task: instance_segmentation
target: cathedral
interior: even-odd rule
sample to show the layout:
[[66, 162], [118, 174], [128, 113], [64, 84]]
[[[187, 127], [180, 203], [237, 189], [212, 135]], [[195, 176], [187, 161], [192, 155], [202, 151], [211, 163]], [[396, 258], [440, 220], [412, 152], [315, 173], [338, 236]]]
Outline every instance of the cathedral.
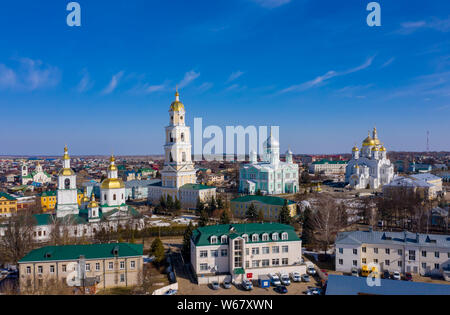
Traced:
[[262, 161], [258, 163], [257, 155], [253, 150], [250, 154], [250, 163], [242, 165], [240, 169], [240, 179], [239, 190], [241, 193], [254, 194], [259, 191], [264, 194], [273, 195], [271, 194], [297, 193], [299, 187], [298, 174], [299, 172], [297, 164], [293, 163], [293, 155], [290, 149], [286, 153], [286, 162], [280, 162], [280, 149], [279, 142], [273, 137], [272, 133], [263, 145], [263, 154]]
[[356, 145], [352, 150], [352, 158], [349, 162], [346, 168], [346, 181], [353, 189], [364, 189], [368, 188], [372, 189], [376, 189], [391, 182], [394, 176], [394, 168], [389, 159], [387, 158], [386, 149], [382, 144], [378, 138], [377, 130], [375, 127], [371, 136], [369, 131], [368, 137], [363, 140], [361, 151]]
[[203, 202], [207, 202], [216, 196], [216, 187], [197, 184], [196, 172], [191, 155], [191, 144], [190, 127], [186, 126], [185, 121], [186, 113], [184, 105], [180, 100], [180, 96], [177, 90], [175, 97], [175, 101], [171, 104], [169, 112], [170, 118], [169, 124], [165, 129], [165, 143], [164, 147], [165, 155], [165, 159], [164, 166], [161, 172], [161, 182], [149, 186], [148, 196], [151, 203], [157, 204], [162, 197], [166, 198], [171, 195], [172, 200], [179, 200], [182, 206], [186, 208], [196, 208], [198, 198]]
[[50, 183], [52, 178], [51, 179], [51, 175], [44, 171], [40, 163], [38, 162], [33, 172], [29, 173], [27, 164], [23, 163], [21, 167], [21, 179], [22, 185], [26, 185], [32, 183], [30, 182], [42, 184]]

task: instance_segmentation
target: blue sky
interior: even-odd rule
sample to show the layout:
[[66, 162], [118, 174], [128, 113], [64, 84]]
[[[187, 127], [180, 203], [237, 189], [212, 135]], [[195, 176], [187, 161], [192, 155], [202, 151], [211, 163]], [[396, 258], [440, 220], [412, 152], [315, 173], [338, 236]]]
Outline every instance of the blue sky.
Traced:
[[446, 1], [379, 1], [382, 12], [382, 27], [368, 27], [366, 23], [368, 0], [182, 0], [78, 1], [82, 9], [82, 27], [73, 29], [66, 25], [66, 7], [68, 0], [27, 1], [1, 1], [0, 7], [0, 108], [2, 113], [0, 154], [60, 154], [65, 143], [73, 154], [157, 154], [162, 152], [164, 126], [168, 123], [168, 111], [177, 83], [188, 114], [188, 123], [192, 124], [194, 117], [203, 117], [203, 125], [279, 125], [282, 151], [290, 147], [296, 153], [322, 153], [349, 152], [355, 143], [359, 143], [376, 124], [381, 139], [390, 151], [423, 151], [426, 147], [426, 130], [430, 131], [431, 150], [450, 150], [450, 3]]

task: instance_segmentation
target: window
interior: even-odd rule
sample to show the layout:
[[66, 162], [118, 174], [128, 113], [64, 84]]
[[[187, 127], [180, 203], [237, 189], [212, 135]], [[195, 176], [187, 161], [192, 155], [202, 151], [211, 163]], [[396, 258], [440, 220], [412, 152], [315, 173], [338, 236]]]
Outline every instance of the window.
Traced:
[[437, 250], [435, 253], [435, 258], [439, 258], [440, 254]]
[[385, 265], [388, 266], [390, 265], [390, 260], [385, 260]]
[[116, 201], [117, 197], [116, 199], [116, 194], [113, 194], [113, 200]]
[[247, 234], [243, 234], [245, 235], [242, 235], [242, 238], [246, 241], [244, 242], [249, 242], [249, 236]]
[[227, 249], [221, 249], [221, 255], [222, 257], [226, 257], [227, 255]]
[[367, 262], [366, 258], [362, 258], [362, 263], [364, 264], [368, 263]]
[[282, 246], [282, 253], [288, 253], [289, 251], [289, 247], [287, 246]]
[[362, 252], [365, 253], [366, 253], [366, 247], [362, 247]]
[[203, 271], [207, 271], [208, 269], [208, 264], [204, 263], [200, 264], [200, 270]]
[[283, 234], [282, 232], [282, 240], [288, 240], [288, 235], [285, 231]]
[[378, 254], [378, 248], [374, 248], [374, 253], [377, 254]]
[[422, 251], [422, 257], [426, 257], [427, 256], [427, 252], [426, 251]]
[[277, 254], [279, 253], [279, 246], [276, 246], [272, 247], [272, 253]]
[[388, 256], [390, 254], [390, 250], [391, 249], [387, 248], [386, 247], [385, 252]]
[[425, 269], [427, 268], [427, 264], [426, 263], [422, 263], [422, 268]]
[[42, 274], [43, 272], [43, 267], [42, 266], [38, 266], [38, 274]]
[[120, 263], [120, 268], [121, 270], [125, 269], [125, 263], [126, 262], [122, 261]]
[[259, 255], [259, 248], [252, 248], [252, 255]]
[[262, 241], [268, 241], [269, 239], [269, 235], [266, 233], [262, 235]]
[[398, 261], [398, 267], [402, 267], [402, 261]]
[[67, 271], [67, 267], [64, 263], [64, 265], [62, 265], [62, 272], [66, 272]]
[[207, 258], [208, 256], [208, 252], [205, 250], [201, 251], [200, 252], [200, 258]]
[[271, 262], [267, 259], [263, 260], [262, 261], [262, 267], [268, 267], [270, 263]]
[[90, 271], [91, 270], [90, 265], [91, 264], [86, 264], [85, 266], [85, 270], [88, 271]]
[[95, 265], [95, 269], [96, 271], [100, 271], [100, 263], [96, 263]]
[[108, 265], [109, 270], [113, 270], [114, 266], [114, 263], [113, 262], [109, 262]]
[[268, 247], [263, 247], [262, 250], [262, 254], [269, 254], [270, 252], [270, 248]]
[[357, 266], [357, 260], [353, 260], [353, 266]]
[[28, 266], [26, 269], [26, 273], [29, 274], [31, 274], [31, 267]]
[[283, 266], [287, 266], [288, 264], [288, 258], [283, 258], [282, 260], [282, 264]]
[[70, 179], [66, 178], [64, 183], [65, 189], [70, 189]]
[[260, 265], [260, 260], [253, 260], [252, 263], [252, 268], [258, 268]]
[[221, 238], [221, 243], [226, 244], [228, 243], [228, 237], [225, 235], [224, 234]]
[[378, 264], [378, 259], [375, 259], [372, 261], [376, 264]]
[[277, 241], [279, 238], [279, 234], [277, 233], [273, 233], [272, 236], [272, 240]]
[[279, 263], [279, 259], [272, 259], [272, 266], [279, 266], [280, 262]]
[[435, 270], [436, 269], [440, 269], [440, 265], [437, 263], [435, 264], [434, 265]]
[[411, 261], [415, 261], [415, 250], [409, 250], [409, 260]]
[[342, 265], [343, 265], [343, 259], [339, 259], [339, 264]]
[[218, 257], [219, 255], [219, 251], [217, 250], [212, 250], [211, 253], [211, 257]]
[[353, 254], [356, 255], [357, 255], [357, 249], [353, 249]]
[[398, 255], [402, 256], [403, 254], [403, 253], [402, 249], [399, 249], [398, 251]]
[[259, 238], [257, 234], [253, 234], [252, 237], [252, 242], [258, 242], [259, 240]]
[[339, 253], [342, 254], [343, 254], [343, 248], [339, 248]]
[[217, 244], [218, 243], [218, 239], [217, 236], [211, 236], [210, 241], [211, 244]]
[[126, 275], [122, 274], [120, 276], [120, 282], [125, 282], [125, 276]]

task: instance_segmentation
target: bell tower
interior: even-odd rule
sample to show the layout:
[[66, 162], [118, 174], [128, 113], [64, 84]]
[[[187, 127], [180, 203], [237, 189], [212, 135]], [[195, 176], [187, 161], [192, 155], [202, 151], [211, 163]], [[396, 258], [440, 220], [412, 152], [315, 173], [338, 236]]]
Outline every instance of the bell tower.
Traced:
[[77, 215], [79, 212], [77, 197], [76, 176], [75, 172], [71, 169], [70, 164], [70, 159], [67, 146], [65, 146], [64, 153], [62, 163], [63, 168], [60, 171], [58, 175], [57, 203], [56, 210], [57, 217], [64, 217], [68, 215]]

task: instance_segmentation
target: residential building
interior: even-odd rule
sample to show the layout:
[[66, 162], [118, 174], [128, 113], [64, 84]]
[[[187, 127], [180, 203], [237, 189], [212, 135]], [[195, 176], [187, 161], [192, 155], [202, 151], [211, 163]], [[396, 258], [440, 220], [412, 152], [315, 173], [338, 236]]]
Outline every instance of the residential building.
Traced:
[[382, 144], [378, 138], [377, 129], [374, 128], [372, 136], [369, 134], [367, 138], [363, 140], [361, 151], [356, 145], [352, 150], [352, 158], [348, 163], [346, 170], [345, 180], [353, 189], [364, 189], [368, 188], [372, 189], [376, 189], [391, 182], [394, 176], [394, 168], [387, 156], [386, 148]]
[[105, 289], [119, 287], [129, 287], [141, 284], [143, 265], [143, 244], [114, 243], [112, 244], [71, 245], [59, 246], [48, 246], [33, 250], [19, 261], [19, 269], [20, 289], [21, 293], [32, 293], [49, 287], [57, 283], [63, 286], [78, 288], [82, 290], [89, 289], [89, 293], [94, 293], [99, 289]]
[[239, 197], [230, 201], [230, 205], [231, 211], [234, 216], [238, 218], [245, 218], [247, 211], [252, 203], [255, 207], [258, 214], [262, 210], [265, 220], [276, 221], [278, 220], [282, 208], [286, 202], [290, 214], [293, 218], [297, 213], [297, 206], [295, 202], [280, 197], [272, 196], [246, 195], [246, 196]]
[[284, 272], [288, 273], [296, 271], [303, 275], [306, 271], [306, 266], [302, 264], [302, 242], [292, 226], [276, 223], [252, 223], [248, 224], [231, 224], [207, 226], [196, 229], [193, 233], [191, 239], [191, 264], [199, 283], [208, 283], [210, 279], [229, 278], [239, 283], [245, 279], [258, 279], [258, 277], [272, 273]]
[[309, 171], [310, 173], [317, 174], [322, 174], [327, 175], [334, 174], [338, 175], [339, 174], [345, 174], [347, 165], [349, 163], [346, 161], [332, 161], [324, 159], [325, 160], [316, 161], [310, 164]]
[[335, 244], [336, 256], [336, 271], [351, 273], [352, 268], [362, 269], [366, 265], [371, 271], [371, 265], [378, 266], [379, 272], [387, 271], [392, 272], [397, 271], [401, 273], [408, 272], [423, 275], [442, 275], [445, 269], [450, 268], [450, 235], [419, 234], [407, 232], [383, 232], [370, 230], [368, 231], [351, 231], [338, 233]]
[[55, 210], [57, 201], [57, 195], [56, 191], [45, 191], [47, 192], [43, 192], [40, 196], [41, 206], [43, 212], [46, 212]]
[[273, 136], [271, 131], [269, 138], [264, 142], [263, 146], [264, 150], [263, 154], [262, 161], [258, 163], [257, 154], [252, 150], [250, 153], [250, 163], [240, 165], [239, 192], [249, 194], [255, 194], [259, 191], [263, 194], [274, 195], [272, 194], [297, 193], [299, 188], [299, 170], [298, 165], [293, 162], [293, 155], [290, 149], [286, 153], [286, 162], [280, 161], [280, 146], [278, 140]]
[[417, 175], [403, 176], [396, 176], [390, 183], [383, 186], [383, 194], [386, 196], [390, 196], [398, 194], [404, 192], [412, 194], [418, 194], [422, 198], [431, 200], [436, 198], [444, 194], [442, 186], [442, 178], [435, 176], [431, 174], [415, 174]]
[[17, 199], [14, 197], [6, 193], [2, 192], [0, 192], [0, 217], [8, 217], [12, 215], [12, 213], [18, 212], [17, 211]]

